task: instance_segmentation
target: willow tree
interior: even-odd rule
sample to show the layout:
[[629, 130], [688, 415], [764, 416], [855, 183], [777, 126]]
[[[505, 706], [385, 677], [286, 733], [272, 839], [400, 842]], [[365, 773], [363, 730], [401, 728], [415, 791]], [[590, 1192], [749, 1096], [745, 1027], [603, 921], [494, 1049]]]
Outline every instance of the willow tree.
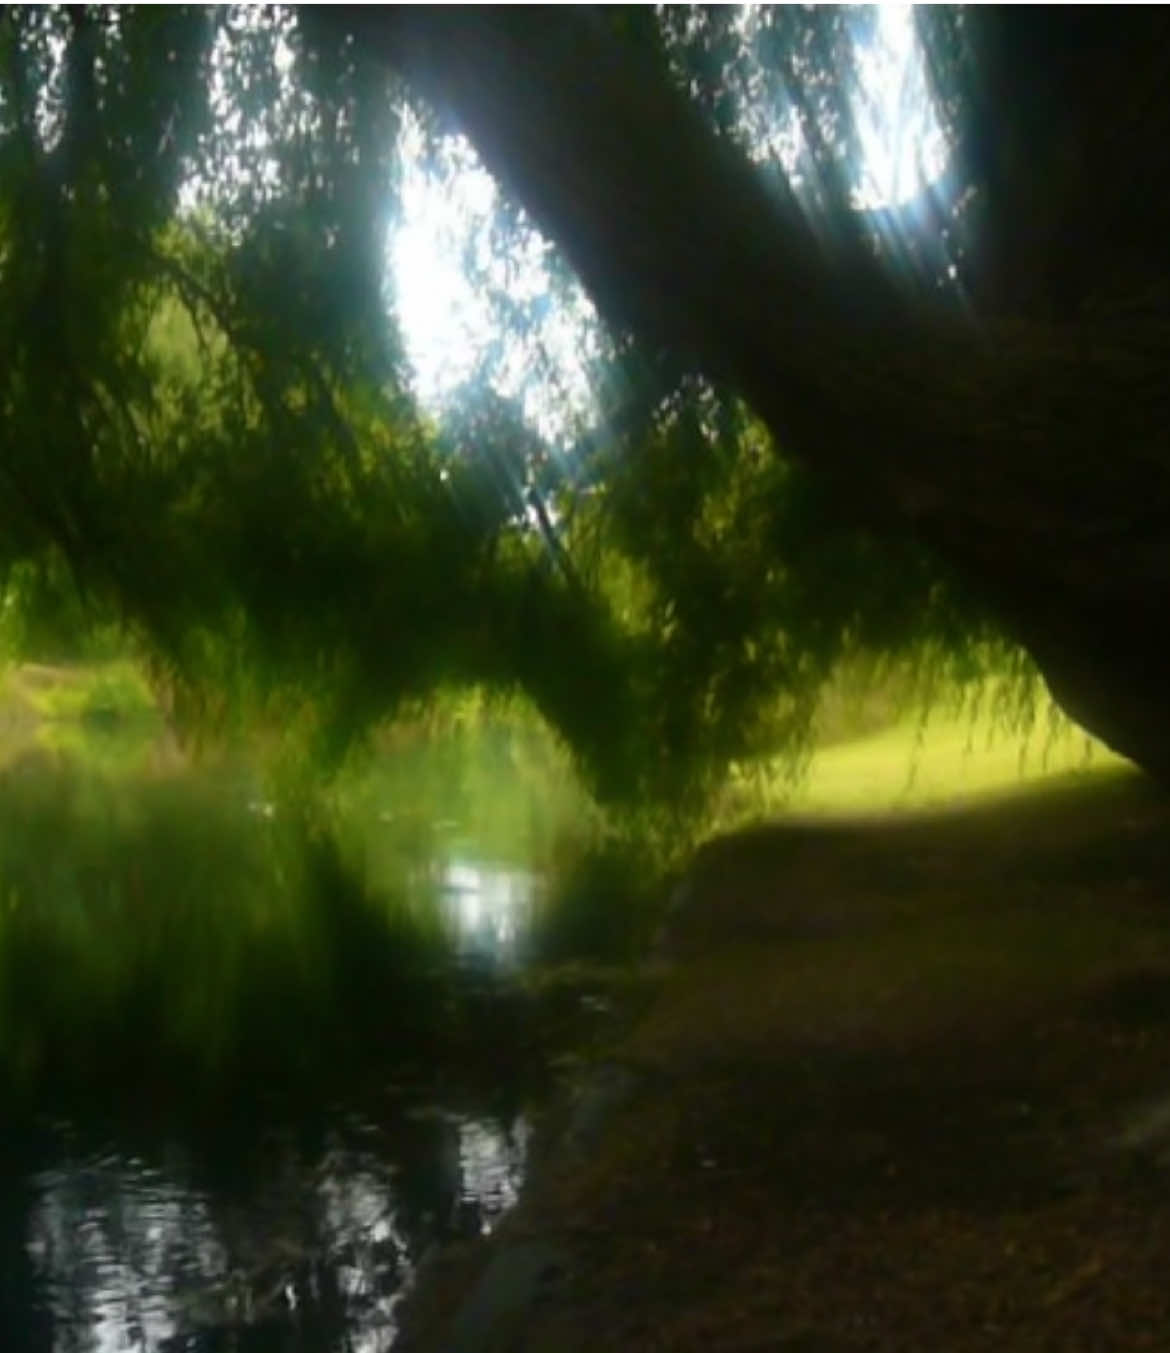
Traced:
[[[0, 339], [3, 359], [1, 548], [10, 565], [62, 561], [94, 597], [128, 617], [176, 671], [247, 669], [278, 685], [289, 673], [346, 728], [444, 680], [522, 685], [577, 747], [603, 787], [671, 781], [675, 764], [800, 735], [819, 681], [846, 646], [936, 642], [957, 653], [994, 624], [1025, 646], [1070, 714], [1155, 773], [1170, 772], [1156, 625], [1165, 573], [1161, 200], [1147, 173], [1160, 151], [1160, 18], [933, 11], [920, 22], [950, 153], [945, 185], [896, 210], [858, 212], [850, 189], [858, 150], [851, 55], [864, 19], [833, 9], [760, 11], [746, 24], [719, 10], [266, 10], [247, 19], [231, 10], [9, 7], [0, 30]], [[385, 290], [383, 236], [393, 214], [397, 118], [413, 102], [432, 146], [462, 128], [510, 197], [501, 232], [541, 229], [602, 316], [602, 413], [565, 474], [506, 403], [474, 398], [438, 431], [413, 403]], [[760, 154], [748, 127], [761, 102], [782, 100], [800, 130], [797, 166]], [[614, 568], [634, 570], [615, 601]]]
[[[620, 13], [429, 9], [320, 15], [408, 74], [461, 125], [495, 173], [562, 249], [611, 323], [741, 391], [787, 454], [814, 468], [843, 512], [883, 533], [911, 533], [972, 586], [1036, 660], [1064, 708], [1114, 747], [1163, 777], [1170, 773], [1163, 616], [1170, 575], [1170, 460], [1165, 409], [1170, 306], [1164, 252], [1170, 202], [1157, 167], [1166, 157], [1165, 14], [981, 9], [927, 12], [920, 20], [949, 137], [954, 209], [943, 218], [917, 204], [888, 216], [887, 227], [930, 219], [953, 236], [957, 287], [914, 281], [854, 218], [832, 159], [821, 160], [823, 212], [810, 217], [805, 199], [781, 176], [764, 177], [713, 116], [726, 63], [710, 48], [705, 73], [684, 89], [661, 36]], [[802, 71], [812, 89], [825, 73], [809, 58]]]

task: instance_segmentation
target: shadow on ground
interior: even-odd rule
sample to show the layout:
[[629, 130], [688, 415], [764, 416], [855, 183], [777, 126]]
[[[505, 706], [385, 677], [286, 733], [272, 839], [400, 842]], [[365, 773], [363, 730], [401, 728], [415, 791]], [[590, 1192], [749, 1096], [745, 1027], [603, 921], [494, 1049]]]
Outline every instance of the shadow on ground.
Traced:
[[[1170, 1312], [1164, 1270], [1170, 1227], [1170, 804], [1140, 778], [1124, 777], [949, 815], [843, 824], [782, 823], [715, 841], [700, 851], [660, 939], [657, 999], [611, 1060], [545, 1130], [546, 1153], [524, 1202], [491, 1245], [451, 1255], [423, 1281], [407, 1314], [404, 1348], [568, 1353], [592, 1348], [654, 1350], [1095, 1350], [1165, 1348]], [[581, 1117], [599, 1119], [600, 1129], [578, 1132]]]

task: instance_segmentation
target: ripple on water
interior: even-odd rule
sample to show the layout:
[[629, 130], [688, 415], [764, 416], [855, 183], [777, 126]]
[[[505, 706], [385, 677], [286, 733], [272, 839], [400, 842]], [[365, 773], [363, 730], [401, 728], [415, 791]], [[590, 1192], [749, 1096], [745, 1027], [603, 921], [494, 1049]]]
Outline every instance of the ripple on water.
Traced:
[[30, 1276], [24, 1301], [41, 1309], [53, 1331], [53, 1349], [212, 1350], [229, 1337], [264, 1326], [308, 1333], [324, 1348], [343, 1338], [363, 1353], [390, 1350], [397, 1335], [396, 1310], [424, 1250], [447, 1237], [489, 1232], [517, 1199], [527, 1158], [529, 1125], [447, 1113], [419, 1115], [382, 1126], [346, 1110], [309, 1151], [287, 1131], [268, 1134], [261, 1150], [241, 1146], [241, 1158], [225, 1163], [170, 1145], [153, 1159], [112, 1149], [83, 1153], [58, 1136], [52, 1164], [25, 1177], [25, 1206], [6, 1211], [1, 1224], [22, 1235]]

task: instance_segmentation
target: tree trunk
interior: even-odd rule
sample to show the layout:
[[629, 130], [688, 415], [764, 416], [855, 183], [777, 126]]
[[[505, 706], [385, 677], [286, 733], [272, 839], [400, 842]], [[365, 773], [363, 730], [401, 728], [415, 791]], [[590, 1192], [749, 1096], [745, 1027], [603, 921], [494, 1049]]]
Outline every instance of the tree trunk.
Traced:
[[[611, 17], [593, 10], [424, 9], [320, 11], [314, 22], [343, 23], [410, 75], [440, 108], [451, 111], [494, 173], [573, 262], [600, 311], [614, 324], [680, 353], [741, 391], [769, 425], [783, 450], [831, 478], [846, 507], [877, 525], [910, 528], [973, 583], [1036, 659], [1065, 711], [1117, 750], [1170, 782], [1170, 722], [1162, 697], [1170, 678], [1170, 647], [1160, 642], [1170, 565], [1170, 457], [1167, 453], [1170, 308], [1111, 310], [1105, 305], [1037, 303], [1038, 289], [1013, 306], [998, 286], [997, 313], [978, 316], [907, 294], [851, 232], [820, 233], [791, 196], [763, 186], [743, 156], [712, 133], [648, 55], [614, 38]], [[1128, 290], [1148, 275], [1141, 230], [1122, 255]], [[1052, 248], [1055, 230], [1033, 219], [1023, 235], [1038, 248]], [[1017, 154], [1014, 183], [1045, 175], [1044, 163], [1021, 164]], [[1056, 206], [1066, 211], [1078, 176], [1065, 170]], [[1078, 221], [1078, 242], [1101, 234]], [[1028, 272], [1015, 250], [1010, 275]], [[1094, 104], [1097, 123], [1116, 110]]]

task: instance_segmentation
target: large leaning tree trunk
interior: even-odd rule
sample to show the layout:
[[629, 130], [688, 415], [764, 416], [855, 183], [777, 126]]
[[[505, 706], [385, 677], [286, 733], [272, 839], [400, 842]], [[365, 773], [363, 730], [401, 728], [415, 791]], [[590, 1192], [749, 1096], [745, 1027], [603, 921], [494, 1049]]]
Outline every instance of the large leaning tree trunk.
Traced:
[[978, 186], [986, 216], [975, 271], [961, 303], [900, 286], [857, 232], [815, 230], [793, 196], [763, 186], [745, 157], [714, 133], [650, 58], [615, 40], [612, 22], [595, 10], [427, 9], [317, 12], [381, 52], [458, 121], [491, 169], [568, 256], [605, 318], [648, 342], [671, 348], [743, 392], [787, 452], [831, 479], [845, 510], [879, 528], [911, 530], [973, 583], [1038, 663], [1063, 709], [1121, 753], [1170, 782], [1170, 644], [1164, 642], [1170, 573], [1170, 311], [1164, 283], [1168, 215], [1163, 177], [1170, 98], [1163, 87], [1166, 19], [1113, 10], [1084, 22], [1050, 11], [970, 13], [968, 28], [977, 62], [965, 133], [956, 137], [957, 164]]

